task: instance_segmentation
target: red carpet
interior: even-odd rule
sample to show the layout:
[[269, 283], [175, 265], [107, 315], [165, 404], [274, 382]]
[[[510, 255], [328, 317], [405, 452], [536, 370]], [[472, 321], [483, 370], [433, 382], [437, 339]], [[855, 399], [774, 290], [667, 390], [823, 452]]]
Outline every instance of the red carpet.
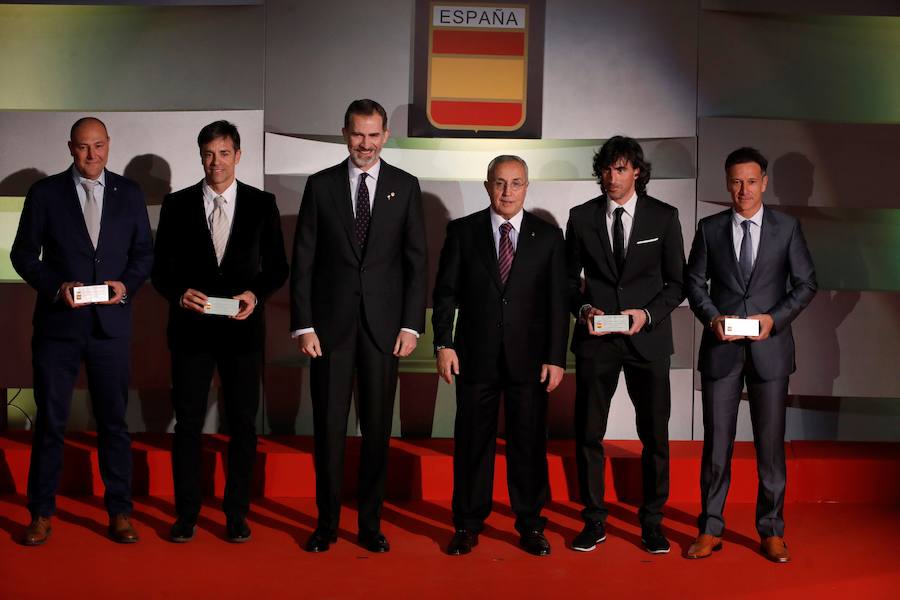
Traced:
[[205, 506], [196, 539], [180, 546], [165, 541], [173, 509], [171, 498], [139, 497], [134, 517], [143, 540], [132, 546], [116, 545], [105, 537], [106, 516], [99, 497], [61, 497], [52, 537], [44, 547], [26, 548], [14, 543], [28, 519], [22, 496], [0, 495], [0, 579], [3, 598], [299, 598], [581, 598], [694, 598], [706, 595], [727, 598], [896, 598], [900, 583], [900, 567], [895, 546], [900, 533], [900, 512], [896, 506], [840, 504], [789, 504], [786, 509], [787, 539], [795, 560], [786, 566], [769, 563], [758, 554], [751, 504], [730, 504], [724, 550], [703, 561], [689, 561], [680, 557], [693, 537], [697, 505], [677, 504], [667, 507], [666, 530], [674, 547], [670, 555], [652, 556], [640, 550], [635, 506], [612, 504], [607, 542], [591, 553], [576, 553], [564, 547], [580, 526], [577, 507], [570, 503], [553, 503], [546, 512], [552, 556], [535, 558], [518, 550], [508, 505], [500, 503], [472, 556], [447, 557], [441, 551], [451, 535], [449, 506], [444, 502], [413, 501], [385, 505], [384, 530], [393, 547], [389, 555], [371, 555], [355, 544], [355, 511], [345, 508], [339, 542], [327, 554], [309, 555], [300, 548], [314, 525], [313, 500], [266, 498], [255, 501], [250, 517], [254, 539], [238, 546], [223, 541], [224, 521], [216, 503]]
[[[790, 442], [786, 444], [788, 476], [787, 502], [845, 502], [900, 505], [900, 443]], [[399, 501], [416, 500], [449, 501], [452, 490], [452, 439], [392, 439], [387, 497]], [[260, 437], [253, 492], [255, 497], [314, 497], [315, 482], [312, 455], [312, 438], [296, 436]], [[135, 495], [172, 496], [170, 435], [141, 433], [133, 435], [134, 475], [133, 487]], [[94, 433], [77, 433], [67, 436], [64, 473], [61, 489], [62, 493], [102, 495]], [[605, 445], [608, 456], [606, 478], [609, 499], [630, 503], [639, 502], [641, 493], [639, 441], [606, 441]], [[671, 502], [698, 503], [701, 442], [677, 441], [671, 442]], [[30, 446], [30, 432], [11, 432], [0, 436], [0, 493], [25, 493]], [[578, 500], [573, 440], [552, 440], [547, 448], [552, 498], [562, 501]], [[730, 501], [755, 502], [757, 482], [753, 443], [741, 442], [735, 445]], [[205, 440], [203, 481], [208, 495], [223, 495], [225, 437], [215, 435]], [[359, 438], [348, 438], [344, 489], [352, 496], [356, 485], [355, 475], [359, 457]], [[504, 444], [500, 441], [495, 471], [495, 499], [507, 501]]]

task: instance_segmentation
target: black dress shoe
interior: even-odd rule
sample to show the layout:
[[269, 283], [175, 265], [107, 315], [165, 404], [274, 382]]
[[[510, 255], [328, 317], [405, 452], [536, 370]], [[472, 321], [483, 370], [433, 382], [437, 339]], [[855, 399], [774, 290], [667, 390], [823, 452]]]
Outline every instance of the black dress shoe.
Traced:
[[243, 543], [249, 541], [251, 537], [251, 531], [245, 518], [228, 518], [226, 525], [226, 536], [228, 540], [233, 543]]
[[533, 555], [540, 556], [545, 556], [550, 554], [551, 550], [549, 542], [541, 531], [534, 530], [522, 534], [519, 541], [519, 545], [527, 552]]
[[331, 543], [336, 543], [337, 539], [336, 533], [319, 528], [317, 528], [305, 544], [305, 549], [307, 552], [316, 553], [328, 551]]
[[572, 550], [583, 552], [588, 552], [594, 550], [597, 544], [604, 542], [606, 539], [605, 527], [603, 523], [590, 523], [585, 525], [584, 529], [572, 540]]
[[459, 529], [455, 533], [447, 548], [447, 553], [454, 556], [467, 554], [471, 552], [474, 546], [478, 545], [478, 533], [469, 530]]
[[643, 529], [641, 540], [642, 544], [647, 551], [652, 554], [664, 554], [670, 552], [670, 544], [658, 526], [650, 528]]
[[178, 518], [173, 525], [170, 531], [170, 541], [177, 543], [186, 543], [193, 539], [196, 530], [196, 526], [195, 522], [180, 518]]
[[360, 533], [358, 539], [360, 545], [370, 552], [379, 553], [385, 553], [390, 550], [390, 546], [384, 535], [378, 531], [374, 533]]

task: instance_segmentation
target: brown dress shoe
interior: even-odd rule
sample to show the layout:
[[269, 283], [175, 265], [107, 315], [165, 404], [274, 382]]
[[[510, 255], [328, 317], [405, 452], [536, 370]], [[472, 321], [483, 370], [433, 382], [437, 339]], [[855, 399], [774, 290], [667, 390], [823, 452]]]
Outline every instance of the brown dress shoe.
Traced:
[[762, 540], [761, 545], [761, 553], [769, 560], [778, 563], [787, 563], [791, 561], [790, 556], [783, 538], [779, 536], [771, 536]]
[[108, 532], [111, 538], [118, 543], [133, 543], [137, 542], [139, 538], [137, 533], [131, 524], [129, 516], [124, 514], [119, 514], [111, 517]]
[[709, 557], [714, 551], [718, 551], [722, 549], [722, 543], [721, 538], [708, 534], [701, 534], [690, 547], [686, 555], [688, 559], [699, 559]]
[[25, 532], [22, 539], [22, 543], [27, 546], [37, 546], [46, 542], [50, 535], [52, 529], [50, 517], [36, 516], [31, 522]]

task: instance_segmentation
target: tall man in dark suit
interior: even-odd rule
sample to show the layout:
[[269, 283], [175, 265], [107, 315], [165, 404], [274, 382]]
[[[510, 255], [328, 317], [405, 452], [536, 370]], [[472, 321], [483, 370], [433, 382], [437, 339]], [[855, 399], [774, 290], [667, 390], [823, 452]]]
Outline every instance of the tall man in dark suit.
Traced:
[[550, 546], [542, 532], [546, 521], [540, 514], [549, 494], [546, 452], [546, 418], [548, 395], [563, 378], [569, 319], [566, 305], [565, 250], [561, 231], [522, 209], [528, 186], [527, 164], [518, 156], [500, 155], [490, 162], [485, 183], [491, 207], [449, 223], [433, 295], [433, 319], [438, 374], [449, 383], [456, 381], [457, 411], [455, 425], [453, 517], [456, 532], [447, 549], [450, 555], [468, 554], [476, 544], [485, 519], [491, 513], [495, 444], [501, 395], [505, 404], [509, 493], [522, 548], [538, 556], [550, 554]]
[[[135, 182], [105, 170], [110, 142], [105, 125], [94, 117], [85, 117], [73, 124], [68, 145], [74, 162], [71, 169], [36, 182], [28, 192], [10, 257], [16, 270], [37, 293], [32, 350], [37, 411], [28, 481], [28, 504], [32, 519], [22, 541], [28, 546], [45, 543], [51, 531], [50, 517], [55, 512], [55, 496], [62, 469], [63, 439], [75, 381], [82, 360], [85, 364], [93, 413], [97, 423], [100, 470], [106, 489], [104, 500], [110, 518], [109, 535], [123, 544], [139, 540], [130, 522], [132, 465], [130, 439], [125, 418], [128, 388], [131, 326], [131, 300], [150, 272], [152, 261], [152, 239], [143, 195]], [[72, 294], [75, 286], [106, 284], [112, 293], [108, 301], [91, 304], [77, 304]]]
[[[686, 293], [693, 311], [704, 327], [697, 365], [701, 375], [704, 433], [701, 479], [702, 511], [698, 520], [699, 536], [686, 555], [690, 558], [704, 558], [720, 548], [724, 525], [723, 510], [730, 482], [730, 469], [741, 392], [746, 383], [753, 426], [759, 480], [756, 519], [763, 555], [777, 563], [791, 560], [784, 541], [783, 507], [786, 481], [784, 448], [785, 412], [789, 376], [795, 369], [794, 350], [791, 323], [813, 298], [817, 289], [814, 266], [798, 221], [791, 216], [763, 207], [762, 197], [767, 185], [767, 161], [757, 149], [743, 147], [731, 153], [725, 161], [726, 185], [732, 200], [732, 208], [699, 221], [686, 269]], [[745, 337], [725, 335], [724, 319], [737, 316], [759, 321], [759, 336]]]
[[359, 481], [359, 543], [372, 552], [387, 552], [390, 546], [380, 530], [380, 517], [385, 488], [387, 459], [399, 358], [410, 355], [424, 326], [426, 287], [426, 247], [420, 188], [417, 178], [380, 160], [381, 149], [389, 136], [386, 111], [376, 101], [365, 99], [352, 102], [346, 112], [342, 132], [350, 154], [349, 159], [309, 177], [301, 203], [294, 242], [291, 281], [291, 329], [302, 353], [311, 358], [310, 377], [314, 422], [318, 525], [305, 547], [310, 552], [326, 551], [335, 540], [339, 521], [345, 439], [354, 372], [357, 379], [357, 405], [362, 435]]
[[[570, 210], [566, 237], [571, 311], [580, 319], [573, 336], [572, 349], [576, 356], [576, 453], [585, 527], [572, 543], [573, 550], [590, 551], [605, 540], [604, 471], [603, 441], [611, 402], [622, 370], [635, 411], [637, 432], [643, 446], [641, 457], [643, 502], [639, 510], [643, 546], [651, 553], [667, 553], [671, 547], [661, 531], [662, 509], [668, 497], [669, 485], [668, 422], [670, 414], [670, 358], [673, 348], [670, 313], [682, 300], [684, 253], [681, 229], [676, 208], [647, 195], [646, 186], [652, 172], [640, 146], [634, 139], [618, 136], [609, 139], [594, 156], [593, 167], [604, 194]], [[606, 333], [593, 328], [593, 316], [616, 313], [630, 316], [630, 329], [623, 333]]]
[[[223, 502], [228, 540], [243, 543], [251, 538], [246, 519], [257, 439], [255, 429], [265, 337], [264, 307], [266, 299], [286, 282], [288, 270], [278, 208], [273, 195], [235, 180], [235, 168], [241, 159], [240, 138], [237, 128], [227, 121], [216, 121], [204, 127], [197, 136], [205, 180], [167, 196], [163, 202], [157, 234], [152, 283], [169, 302], [168, 340], [172, 364], [172, 398], [176, 419], [173, 447], [173, 472], [177, 518], [171, 530], [171, 540], [184, 543], [193, 537], [201, 505], [201, 434], [206, 412], [208, 393], [214, 369], [218, 369], [224, 400], [224, 411], [229, 433], [226, 488]], [[238, 300], [238, 311], [230, 316], [205, 314], [209, 297]]]

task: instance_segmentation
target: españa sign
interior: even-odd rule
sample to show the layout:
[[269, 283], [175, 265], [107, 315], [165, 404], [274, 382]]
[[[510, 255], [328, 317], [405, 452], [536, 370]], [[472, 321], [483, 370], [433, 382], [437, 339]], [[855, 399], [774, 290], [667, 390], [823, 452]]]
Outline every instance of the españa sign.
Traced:
[[449, 3], [420, 0], [417, 5], [417, 26], [414, 104], [410, 119], [410, 135], [502, 137], [540, 137], [543, 52], [543, 1], [538, 7], [536, 2]]

